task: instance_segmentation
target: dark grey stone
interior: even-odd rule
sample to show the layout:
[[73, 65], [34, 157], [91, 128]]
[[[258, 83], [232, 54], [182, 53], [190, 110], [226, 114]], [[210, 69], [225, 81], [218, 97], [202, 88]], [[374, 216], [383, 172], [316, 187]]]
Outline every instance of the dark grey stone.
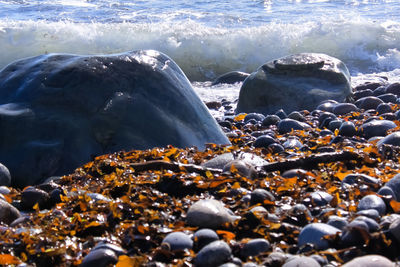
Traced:
[[291, 119], [282, 119], [278, 124], [278, 129], [279, 133], [284, 134], [292, 131], [293, 130], [303, 130], [311, 127], [308, 124]]
[[263, 204], [265, 200], [271, 201], [275, 201], [275, 198], [272, 193], [264, 189], [262, 189], [258, 188], [251, 192], [250, 197], [251, 195], [250, 204], [253, 205], [259, 203]]
[[223, 168], [223, 172], [231, 172], [231, 171], [234, 166], [235, 172], [236, 172], [240, 174], [241, 176], [252, 179], [256, 178], [257, 174], [257, 172], [253, 165], [249, 163], [244, 160], [238, 159], [236, 159], [226, 164]]
[[67, 174], [82, 164], [91, 160], [93, 156], [122, 150], [139, 149], [146, 149], [159, 146], [173, 145], [179, 147], [196, 146], [203, 149], [206, 143], [228, 144], [229, 141], [196, 93], [180, 68], [167, 55], [151, 50], [146, 50], [106, 56], [83, 56], [63, 54], [50, 54], [21, 60], [13, 63], [1, 70], [0, 75], [0, 126], [2, 130], [0, 134], [0, 161], [10, 169], [13, 185], [21, 187], [37, 183], [50, 176]]
[[21, 216], [19, 211], [14, 206], [10, 204], [6, 201], [2, 199], [0, 199], [0, 222], [2, 222], [6, 224], [10, 224], [11, 223], [15, 220]]
[[189, 250], [193, 248], [193, 241], [190, 236], [182, 232], [172, 232], [167, 235], [162, 241], [162, 243], [164, 243], [168, 244], [171, 251], [182, 250], [188, 249]]
[[320, 267], [320, 264], [316, 260], [311, 257], [301, 256], [296, 256], [289, 258], [282, 267]]
[[357, 134], [357, 131], [355, 126], [353, 122], [349, 121], [346, 121], [342, 123], [339, 129], [339, 135], [350, 137], [351, 137]]
[[193, 236], [194, 244], [194, 248], [195, 246], [196, 250], [199, 250], [210, 243], [214, 241], [220, 240], [217, 234], [214, 230], [205, 228], [203, 229], [201, 229], [195, 232]]
[[334, 107], [338, 104], [338, 102], [333, 100], [326, 100], [328, 101], [323, 101], [322, 103], [317, 106], [316, 110], [319, 110], [329, 112], [333, 112]]
[[388, 130], [392, 129], [396, 127], [396, 125], [394, 122], [387, 120], [372, 120], [372, 121], [362, 124], [360, 128], [360, 132], [364, 137], [368, 139], [372, 137], [379, 136], [386, 136]]
[[298, 120], [296, 121], [301, 121], [301, 122], [305, 120], [304, 116], [299, 112], [298, 111], [295, 111], [291, 112], [288, 116], [289, 119]]
[[240, 252], [240, 255], [245, 258], [252, 256], [256, 256], [269, 250], [270, 248], [270, 244], [268, 240], [262, 238], [259, 238], [251, 240], [250, 241], [244, 244]]
[[388, 113], [392, 113], [393, 111], [391, 105], [387, 103], [383, 103], [379, 104], [377, 108], [376, 109], [376, 110], [378, 113], [380, 115]]
[[393, 191], [395, 195], [395, 198], [398, 202], [400, 199], [400, 174], [397, 174], [386, 183], [385, 186], [391, 188]]
[[378, 231], [379, 227], [379, 225], [374, 219], [364, 216], [359, 216], [354, 219], [360, 221], [361, 221], [367, 224], [369, 231], [369, 232], [373, 232]]
[[348, 222], [346, 218], [345, 217], [341, 217], [334, 215], [330, 215], [327, 224], [337, 228], [341, 230], [343, 230], [348, 224]]
[[327, 224], [323, 223], [313, 223], [306, 225], [301, 231], [298, 237], [298, 246], [302, 246], [308, 243], [314, 244], [316, 248], [321, 250], [329, 248], [329, 244], [327, 240], [323, 239], [324, 236], [329, 235], [333, 235], [337, 233], [337, 232], [341, 232], [341, 230], [337, 228]]
[[335, 130], [340, 128], [343, 122], [342, 120], [338, 119], [334, 119], [330, 121], [328, 125], [328, 129], [333, 132], [335, 131]]
[[396, 103], [397, 99], [397, 96], [391, 93], [387, 93], [387, 94], [380, 95], [377, 97], [386, 103]]
[[[366, 210], [362, 210], [357, 212], [356, 215], [363, 216], [376, 220], [379, 220], [381, 216], [380, 216], [379, 212], [375, 209], [368, 209]], [[378, 193], [379, 195], [379, 190]]]
[[226, 73], [216, 78], [212, 83], [212, 85], [223, 84], [223, 83], [228, 84], [232, 84], [244, 81], [250, 74], [238, 71], [233, 71]]
[[280, 122], [281, 118], [276, 115], [272, 114], [273, 115], [267, 115], [263, 121], [262, 120], [262, 125], [265, 126], [276, 125]]
[[266, 117], [262, 114], [258, 113], [250, 113], [245, 116], [244, 121], [245, 123], [253, 119], [257, 121], [258, 121], [262, 122], [265, 118]]
[[269, 135], [263, 135], [258, 137], [257, 138], [253, 144], [254, 147], [259, 148], [265, 148], [272, 144], [277, 143], [279, 142], [274, 138]]
[[355, 103], [355, 104], [358, 108], [366, 110], [372, 109], [376, 109], [379, 104], [384, 103], [382, 100], [374, 96], [367, 96], [369, 97], [365, 97], [358, 99]]
[[110, 264], [115, 264], [119, 261], [116, 254], [113, 250], [105, 248], [98, 248], [100, 249], [95, 249], [91, 251], [88, 255], [85, 256], [80, 266], [81, 267], [106, 267], [112, 265]]
[[10, 186], [11, 184], [11, 175], [7, 167], [0, 163], [0, 186]]
[[383, 145], [387, 145], [400, 146], [400, 132], [393, 132], [377, 142], [378, 147], [379, 147]]
[[388, 259], [380, 255], [367, 255], [363, 256], [357, 257], [348, 262], [341, 266], [344, 267], [361, 267], [359, 266], [366, 267], [378, 267], [376, 266], [383, 267], [394, 267], [396, 266], [394, 262], [392, 262]]
[[344, 100], [351, 94], [350, 77], [347, 67], [338, 59], [323, 54], [305, 53], [288, 56], [271, 61], [262, 66], [245, 80], [240, 91], [239, 100], [237, 108], [237, 112], [256, 112], [268, 114], [280, 108], [290, 112], [296, 110], [313, 110], [321, 101], [330, 99], [340, 101]]
[[344, 115], [349, 113], [352, 112], [358, 111], [358, 109], [354, 104], [350, 103], [339, 103], [333, 108], [332, 113], [334, 113], [336, 115]]
[[400, 83], [396, 82], [395, 83], [389, 84], [386, 88], [385, 92], [387, 93], [391, 93], [395, 95], [400, 96]]
[[40, 209], [46, 208], [48, 207], [50, 198], [50, 195], [46, 192], [40, 189], [33, 187], [27, 187], [21, 194], [21, 204], [23, 208], [28, 210], [33, 208], [35, 204], [38, 204]]
[[379, 197], [376, 195], [366, 195], [368, 196], [364, 196], [359, 202], [358, 207], [357, 205], [357, 210], [363, 210], [374, 209], [378, 211], [380, 215], [384, 215], [386, 212], [386, 205], [384, 201]]
[[211, 243], [202, 248], [197, 255], [194, 261], [195, 261], [195, 266], [198, 267], [203, 267], [216, 266], [220, 265], [229, 261], [232, 256], [231, 254], [231, 250], [228, 244], [223, 241], [215, 241]]
[[332, 201], [333, 197], [333, 196], [326, 192], [322, 191], [318, 191], [310, 193], [310, 197], [313, 204], [317, 206], [324, 206], [328, 204]]

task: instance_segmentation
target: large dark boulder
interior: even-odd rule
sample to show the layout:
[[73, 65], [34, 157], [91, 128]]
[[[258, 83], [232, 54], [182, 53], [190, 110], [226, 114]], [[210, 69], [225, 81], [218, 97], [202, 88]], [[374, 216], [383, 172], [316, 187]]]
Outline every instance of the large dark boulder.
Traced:
[[324, 54], [308, 53], [302, 53], [288, 56], [275, 60], [269, 62], [261, 66], [257, 71], [253, 73], [244, 81], [240, 91], [238, 106], [236, 111], [239, 113], [244, 112], [256, 112], [266, 114], [270, 114], [282, 109], [288, 112], [305, 109], [312, 110], [321, 102], [328, 99], [342, 102], [351, 94], [350, 75], [348, 70], [344, 63], [337, 59]]
[[37, 183], [50, 176], [66, 174], [97, 155], [121, 150], [142, 149], [170, 145], [179, 147], [196, 146], [202, 149], [206, 143], [230, 143], [226, 137], [192, 88], [184, 73], [169, 57], [156, 51], [150, 50], [103, 56], [83, 56], [63, 54], [50, 54], [21, 60], [9, 65], [0, 72], [0, 161], [10, 169], [14, 187]]

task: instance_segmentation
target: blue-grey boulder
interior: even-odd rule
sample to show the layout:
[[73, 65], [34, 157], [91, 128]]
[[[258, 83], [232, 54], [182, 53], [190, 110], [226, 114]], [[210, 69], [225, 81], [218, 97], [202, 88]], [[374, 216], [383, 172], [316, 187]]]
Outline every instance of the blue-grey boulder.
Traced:
[[191, 86], [185, 75], [174, 61], [167, 56], [154, 50], [141, 50], [126, 53], [102, 56], [84, 56], [64, 54], [51, 54], [20, 60], [9, 65], [0, 71], [0, 123], [1, 129], [0, 160], [10, 171], [14, 186], [23, 186], [37, 183], [50, 176], [67, 174], [82, 164], [91, 160], [93, 156], [122, 150], [141, 149], [170, 145], [181, 147], [196, 146], [201, 149], [208, 143], [227, 144], [229, 141]]
[[168, 244], [170, 250], [172, 251], [188, 249], [192, 249], [193, 245], [193, 241], [190, 236], [182, 232], [172, 232], [167, 235], [162, 241], [163, 244]]
[[397, 126], [394, 122], [387, 120], [375, 120], [377, 119], [370, 121], [363, 124], [361, 126], [359, 129], [360, 133], [366, 138], [368, 139], [372, 137], [381, 136], [386, 136], [388, 130], [395, 128]]
[[268, 62], [260, 67], [245, 80], [240, 90], [238, 106], [236, 112], [257, 112], [265, 114], [270, 114], [282, 108], [287, 112], [298, 110], [313, 110], [320, 103], [325, 100], [335, 100], [342, 102], [351, 94], [350, 75], [348, 70], [344, 63], [337, 59], [324, 54], [310, 53], [301, 53], [287, 56]]
[[358, 205], [357, 208], [358, 211], [363, 210], [374, 209], [378, 211], [380, 215], [384, 215], [386, 212], [386, 205], [382, 198], [378, 197], [377, 195], [371, 194], [372, 195], [367, 195], [365, 196], [360, 200]]
[[379, 147], [383, 145], [387, 145], [400, 146], [400, 132], [397, 131], [390, 134], [385, 137], [377, 142], [377, 146]]

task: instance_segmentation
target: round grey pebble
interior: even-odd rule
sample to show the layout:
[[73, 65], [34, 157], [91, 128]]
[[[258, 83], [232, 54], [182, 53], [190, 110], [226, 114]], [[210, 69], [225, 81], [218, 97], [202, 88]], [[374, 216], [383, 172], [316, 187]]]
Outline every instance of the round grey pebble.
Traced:
[[40, 208], [44, 208], [47, 206], [50, 199], [50, 195], [46, 192], [42, 190], [38, 189], [34, 187], [27, 187], [21, 194], [21, 204], [24, 209], [32, 209], [37, 202]]
[[380, 215], [384, 215], [386, 212], [386, 206], [385, 202], [381, 198], [376, 195], [369, 195], [365, 196], [360, 200], [358, 205], [357, 208], [358, 211], [363, 210], [374, 209], [378, 211]]
[[365, 216], [359, 216], [354, 219], [355, 220], [356, 220], [364, 222], [367, 224], [369, 231], [370, 232], [374, 232], [378, 230], [379, 229], [379, 225], [375, 220]]
[[342, 265], [342, 267], [361, 267], [359, 266], [366, 267], [378, 267], [376, 266], [383, 267], [392, 267], [396, 266], [394, 262], [392, 262], [388, 259], [380, 255], [368, 255], [364, 256], [358, 257]]
[[357, 212], [356, 215], [363, 216], [376, 220], [379, 220], [381, 216], [380, 215], [378, 211], [374, 209], [365, 209], [367, 210], [362, 210]]
[[245, 258], [248, 257], [252, 256], [256, 256], [269, 250], [270, 246], [270, 242], [265, 239], [261, 238], [257, 238], [257, 239], [250, 240], [250, 241], [243, 245], [243, 246], [240, 252], [241, 256]]
[[304, 227], [301, 231], [298, 237], [298, 246], [300, 247], [308, 243], [314, 244], [316, 248], [322, 250], [320, 249], [325, 249], [329, 248], [329, 244], [325, 239], [324, 241], [323, 236], [336, 234], [337, 232], [341, 232], [341, 230], [337, 228], [327, 224], [323, 223], [311, 223]]
[[384, 139], [379, 140], [377, 144], [378, 146], [379, 147], [383, 145], [387, 145], [400, 146], [400, 132], [396, 132], [392, 133], [383, 138]]
[[262, 120], [262, 125], [264, 126], [277, 125], [281, 120], [281, 118], [276, 115], [267, 115], [263, 121]]
[[279, 133], [284, 134], [292, 131], [293, 130], [303, 130], [311, 127], [308, 124], [291, 119], [282, 119], [278, 124], [278, 129]]
[[344, 115], [349, 113], [352, 112], [358, 111], [358, 109], [354, 104], [350, 103], [341, 103], [339, 104], [338, 104], [333, 108], [332, 113], [334, 113], [336, 115]]
[[355, 104], [358, 108], [366, 110], [372, 109], [376, 109], [379, 104], [383, 103], [384, 102], [380, 99], [374, 96], [369, 96], [358, 99], [355, 103]]
[[258, 137], [257, 138], [253, 144], [254, 147], [259, 148], [265, 148], [272, 144], [277, 143], [277, 140], [272, 137], [269, 135], [262, 135]]
[[215, 241], [211, 243], [202, 248], [197, 255], [195, 259], [195, 266], [198, 267], [202, 267], [217, 266], [225, 263], [229, 261], [232, 256], [231, 254], [231, 250], [228, 244], [223, 241]]
[[323, 101], [322, 103], [317, 106], [316, 110], [326, 111], [328, 112], [332, 112], [334, 108], [338, 103], [337, 101], [331, 100], [326, 100], [328, 101]]
[[382, 114], [394, 112], [393, 111], [390, 105], [391, 104], [386, 103], [382, 103], [381, 104], [380, 103], [376, 109], [377, 113], [378, 111], [378, 114], [382, 115]]
[[11, 184], [11, 175], [7, 167], [1, 163], [0, 164], [0, 186], [10, 186]]
[[396, 197], [395, 199], [398, 201], [400, 200], [400, 174], [397, 174], [386, 183], [385, 186], [391, 188], [394, 193]]
[[296, 256], [289, 258], [282, 267], [320, 267], [320, 265], [316, 260], [311, 257], [299, 256]]
[[263, 204], [265, 200], [270, 201], [275, 201], [275, 198], [272, 193], [264, 189], [255, 189], [255, 190], [251, 192], [250, 196], [251, 196], [250, 200], [250, 204], [253, 205], [259, 203]]
[[164, 243], [168, 244], [171, 251], [190, 249], [192, 249], [193, 245], [193, 241], [190, 236], [182, 232], [172, 232], [174, 233], [169, 233], [162, 241], [162, 243]]
[[310, 193], [310, 197], [313, 204], [317, 206], [323, 206], [328, 204], [332, 201], [333, 197], [333, 196], [326, 192], [322, 191], [318, 191]]
[[244, 121], [246, 123], [251, 120], [253, 119], [257, 121], [261, 121], [260, 122], [264, 120], [265, 118], [266, 117], [262, 114], [258, 113], [250, 113], [245, 116]]
[[397, 96], [391, 93], [387, 93], [387, 94], [380, 95], [377, 97], [386, 103], [396, 103], [397, 97]]
[[116, 264], [118, 260], [116, 253], [113, 250], [105, 248], [98, 248], [100, 249], [95, 249], [91, 251], [88, 255], [85, 256], [80, 266], [81, 267], [106, 267], [112, 264]]
[[327, 224], [337, 228], [341, 230], [343, 230], [348, 224], [348, 222], [346, 218], [337, 216], [336, 215], [332, 215], [330, 216], [329, 216]]
[[379, 136], [386, 136], [388, 130], [392, 129], [396, 127], [396, 125], [394, 122], [387, 120], [373, 120], [368, 122], [361, 125], [360, 130], [361, 134], [366, 138], [368, 139], [372, 137]]
[[343, 122], [339, 128], [339, 135], [350, 137], [351, 137], [357, 134], [357, 131], [355, 126], [353, 122], [347, 121], [345, 122]]
[[299, 149], [303, 147], [303, 144], [296, 138], [289, 138], [281, 145], [286, 149]]
[[6, 224], [10, 224], [11, 223], [15, 220], [21, 216], [20, 212], [12, 205], [7, 202], [7, 201], [0, 199], [0, 222], [2, 222]]
[[193, 236], [194, 243], [194, 247], [197, 249], [195, 250], [199, 250], [210, 243], [214, 241], [220, 240], [217, 234], [214, 230], [205, 228], [206, 229], [201, 229], [195, 232]]
[[252, 179], [256, 178], [257, 174], [257, 172], [253, 165], [251, 164], [247, 161], [239, 159], [236, 159], [226, 164], [223, 168], [223, 172], [231, 172], [233, 166], [240, 175], [244, 177]]

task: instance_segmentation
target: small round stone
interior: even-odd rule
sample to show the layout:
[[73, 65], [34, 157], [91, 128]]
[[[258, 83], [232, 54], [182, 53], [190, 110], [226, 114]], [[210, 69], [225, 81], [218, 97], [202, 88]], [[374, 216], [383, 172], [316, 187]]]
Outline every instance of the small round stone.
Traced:
[[214, 241], [220, 240], [217, 234], [214, 230], [205, 228], [206, 229], [201, 229], [195, 232], [193, 236], [194, 244], [194, 245], [198, 251], [199, 250], [210, 243]]
[[350, 137], [351, 137], [357, 134], [357, 131], [355, 126], [353, 122], [347, 121], [345, 122], [343, 122], [339, 128], [339, 135]]
[[303, 147], [303, 144], [296, 138], [289, 138], [281, 145], [286, 149], [299, 149]]
[[23, 208], [26, 209], [32, 209], [37, 202], [39, 206], [39, 208], [46, 208], [49, 203], [50, 197], [48, 193], [42, 190], [38, 189], [34, 187], [27, 187], [21, 194], [21, 203]]
[[357, 205], [357, 210], [363, 210], [374, 209], [378, 211], [380, 215], [384, 215], [386, 212], [386, 205], [384, 201], [379, 197], [376, 195], [366, 195], [368, 196], [364, 196], [359, 202], [358, 207]]
[[395, 198], [398, 202], [400, 199], [400, 174], [397, 174], [385, 184], [385, 186], [391, 188], [394, 193], [396, 198]]
[[267, 115], [263, 121], [262, 120], [262, 125], [264, 126], [277, 125], [281, 120], [281, 118], [276, 115]]
[[250, 200], [250, 204], [253, 205], [259, 203], [263, 204], [265, 200], [270, 201], [275, 201], [275, 198], [272, 193], [264, 189], [255, 189], [255, 190], [251, 192], [250, 196], [251, 196]]
[[334, 107], [339, 103], [333, 100], [326, 100], [328, 101], [323, 101], [322, 103], [317, 106], [316, 110], [326, 111], [328, 112], [332, 112], [334, 108]]
[[378, 211], [375, 209], [365, 209], [367, 210], [362, 210], [357, 212], [356, 215], [363, 216], [376, 220], [379, 220], [380, 219], [380, 215]]
[[282, 119], [278, 124], [278, 132], [282, 134], [290, 132], [293, 130], [303, 130], [311, 127], [308, 124], [291, 119]]
[[296, 256], [289, 258], [282, 267], [320, 267], [320, 265], [316, 260], [311, 257], [299, 256]]
[[302, 246], [308, 243], [314, 244], [317, 249], [325, 249], [329, 248], [329, 244], [323, 237], [327, 235], [333, 235], [341, 231], [340, 229], [324, 223], [311, 223], [304, 227], [301, 231], [298, 238], [298, 246]]
[[304, 116], [299, 112], [298, 111], [295, 111], [291, 112], [288, 116], [289, 119], [298, 120], [296, 121], [301, 121], [301, 122], [305, 120]]
[[355, 220], [361, 221], [367, 224], [369, 231], [370, 232], [374, 232], [378, 230], [379, 229], [379, 225], [375, 220], [365, 216], [359, 216], [354, 219]]
[[368, 255], [364, 256], [358, 257], [342, 265], [342, 267], [361, 267], [359, 266], [366, 267], [378, 267], [376, 266], [383, 267], [392, 267], [396, 266], [394, 262], [392, 262], [388, 259], [380, 255]]
[[400, 132], [396, 131], [398, 132], [394, 132], [388, 135], [382, 139], [378, 141], [377, 146], [378, 144], [378, 148], [379, 147], [383, 145], [387, 145], [400, 146]]
[[262, 114], [258, 113], [250, 113], [245, 116], [244, 121], [246, 123], [253, 119], [257, 121], [262, 122], [265, 118], [266, 117]]
[[253, 165], [250, 164], [246, 161], [240, 159], [236, 159], [226, 164], [223, 168], [223, 172], [232, 172], [233, 169], [242, 176], [248, 178], [252, 179], [256, 178], [257, 172]]
[[333, 196], [326, 192], [322, 191], [318, 191], [310, 193], [310, 197], [313, 204], [317, 206], [323, 206], [328, 204], [332, 201], [333, 197]]
[[334, 113], [336, 115], [344, 115], [349, 113], [352, 112], [358, 111], [358, 109], [354, 104], [350, 103], [341, 103], [339, 104], [338, 104], [333, 108], [332, 113]]
[[193, 242], [190, 236], [182, 232], [175, 232], [168, 234], [162, 241], [162, 243], [164, 243], [168, 244], [171, 251], [190, 249], [192, 249], [193, 245]]
[[0, 186], [10, 186], [11, 182], [11, 175], [7, 167], [0, 163]]
[[19, 211], [12, 205], [7, 202], [7, 201], [0, 199], [0, 222], [2, 222], [6, 224], [9, 224], [13, 222], [13, 221], [21, 216]]
[[207, 199], [203, 200], [200, 200], [194, 203], [189, 209], [187, 213], [186, 220], [189, 225], [193, 226], [197, 226], [201, 228], [212, 228], [214, 229], [226, 223], [232, 222], [239, 218], [239, 217], [233, 215], [231, 211], [224, 207], [223, 203], [219, 201], [212, 199]]
[[391, 93], [386, 93], [388, 94], [383, 94], [378, 96], [378, 98], [385, 102], [386, 103], [396, 103], [397, 97], [397, 96]]
[[117, 255], [116, 254], [113, 250], [105, 248], [98, 248], [100, 249], [95, 249], [91, 251], [88, 255], [85, 256], [80, 266], [83, 267], [94, 267], [92, 266], [101, 267], [106, 267], [112, 264], [116, 264], [118, 261]]
[[228, 244], [223, 241], [215, 241], [211, 243], [202, 248], [197, 255], [195, 259], [195, 266], [198, 267], [202, 267], [217, 266], [225, 263], [229, 261], [232, 256], [231, 254], [231, 250]]
[[256, 256], [269, 250], [270, 246], [270, 243], [265, 239], [261, 238], [257, 238], [257, 239], [250, 240], [250, 241], [244, 244], [240, 252], [241, 256], [245, 258], [252, 256]]
[[355, 102], [355, 104], [358, 108], [366, 110], [372, 109], [376, 109], [379, 104], [383, 103], [384, 102], [380, 99], [374, 96], [367, 96], [369, 97], [365, 97], [361, 98]]
[[385, 91], [386, 93], [390, 93], [394, 94], [398, 96], [400, 96], [400, 83], [396, 82], [394, 83], [393, 83], [387, 86]]
[[277, 143], [277, 140], [272, 137], [269, 135], [262, 135], [258, 137], [257, 138], [253, 144], [254, 147], [259, 148], [265, 148], [272, 144]]
[[327, 224], [337, 228], [341, 230], [343, 230], [348, 224], [348, 222], [346, 218], [337, 216], [335, 215], [330, 215]]
[[380, 103], [376, 109], [377, 113], [381, 115], [387, 113], [391, 113], [393, 111], [391, 107], [388, 103], [381, 103], [381, 105]]
[[360, 128], [360, 132], [364, 137], [368, 139], [372, 137], [379, 136], [386, 136], [388, 130], [392, 129], [396, 127], [396, 125], [394, 122], [387, 120], [372, 120], [372, 121], [362, 124]]

